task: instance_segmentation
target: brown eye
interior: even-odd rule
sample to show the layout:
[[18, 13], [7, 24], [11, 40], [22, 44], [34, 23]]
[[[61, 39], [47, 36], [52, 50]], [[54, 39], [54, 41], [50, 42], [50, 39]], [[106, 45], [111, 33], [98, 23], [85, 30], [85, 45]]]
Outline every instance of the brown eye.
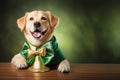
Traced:
[[30, 19], [31, 21], [35, 18], [31, 17], [30, 17], [29, 21]]
[[46, 17], [42, 16], [44, 17], [41, 17], [42, 20], [47, 20]]

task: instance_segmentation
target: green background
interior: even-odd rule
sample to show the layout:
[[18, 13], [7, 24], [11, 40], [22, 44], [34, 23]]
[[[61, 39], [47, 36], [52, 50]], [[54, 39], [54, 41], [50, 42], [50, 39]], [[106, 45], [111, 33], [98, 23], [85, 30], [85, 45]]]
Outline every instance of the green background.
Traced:
[[120, 63], [120, 4], [119, 0], [69, 0], [4, 0], [4, 1], [0, 3], [1, 5], [0, 10], [1, 8], [0, 16], [1, 14], [0, 25], [1, 29], [0, 30], [0, 58], [0, 62], [10, 62], [12, 57], [19, 52], [22, 46], [25, 39], [23, 34], [19, 29], [17, 26], [16, 20], [21, 17], [27, 12], [34, 10], [43, 10], [50, 11], [54, 15], [58, 16], [60, 21], [59, 24], [56, 29], [55, 33], [54, 33], [60, 46], [68, 60], [72, 63]]

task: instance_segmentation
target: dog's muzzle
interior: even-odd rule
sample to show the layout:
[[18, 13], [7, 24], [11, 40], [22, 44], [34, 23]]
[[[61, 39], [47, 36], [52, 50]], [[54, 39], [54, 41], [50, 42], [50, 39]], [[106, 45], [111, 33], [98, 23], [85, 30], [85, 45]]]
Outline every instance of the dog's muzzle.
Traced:
[[41, 22], [35, 22], [34, 25], [35, 30], [32, 32], [31, 33], [34, 38], [39, 38], [44, 35], [45, 35], [45, 34], [47, 31], [47, 29], [42, 28], [41, 24], [39, 23]]

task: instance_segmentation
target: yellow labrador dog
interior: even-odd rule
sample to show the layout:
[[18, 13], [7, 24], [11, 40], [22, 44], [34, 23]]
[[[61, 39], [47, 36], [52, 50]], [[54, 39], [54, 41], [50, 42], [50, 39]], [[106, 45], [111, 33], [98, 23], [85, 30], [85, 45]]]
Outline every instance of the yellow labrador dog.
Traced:
[[[43, 61], [44, 65], [48, 66], [53, 67], [57, 66], [58, 67], [58, 71], [63, 72], [69, 72], [70, 70], [70, 65], [69, 63], [62, 53], [62, 52], [59, 47], [55, 37], [53, 34], [54, 31], [58, 23], [58, 17], [54, 16], [48, 11], [35, 10], [37, 11], [28, 12], [22, 17], [17, 20], [18, 27], [19, 27], [24, 34], [26, 39], [25, 43], [24, 43], [23, 47], [19, 53], [19, 54], [16, 55], [12, 58], [11, 63], [12, 63], [19, 69], [27, 68], [28, 67], [33, 64], [32, 59], [27, 57], [26, 55], [28, 55], [28, 51], [31, 49], [32, 50], [38, 50], [36, 49], [44, 45], [48, 45], [48, 49], [45, 50], [49, 52], [46, 52], [47, 55], [45, 57], [41, 57], [43, 58]], [[49, 49], [50, 46], [53, 49]]]

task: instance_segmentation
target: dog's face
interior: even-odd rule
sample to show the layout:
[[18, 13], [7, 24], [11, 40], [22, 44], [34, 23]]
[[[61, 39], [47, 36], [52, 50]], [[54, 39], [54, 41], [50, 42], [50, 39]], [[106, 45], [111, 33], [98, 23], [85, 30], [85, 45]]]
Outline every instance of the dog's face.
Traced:
[[28, 42], [35, 46], [39, 46], [45, 42], [49, 40], [50, 40], [51, 36], [52, 38], [53, 32], [58, 22], [58, 18], [56, 16], [50, 15], [52, 14], [48, 11], [31, 11], [33, 12], [28, 12], [25, 14], [26, 15], [17, 20], [18, 26], [24, 33], [25, 36]]

